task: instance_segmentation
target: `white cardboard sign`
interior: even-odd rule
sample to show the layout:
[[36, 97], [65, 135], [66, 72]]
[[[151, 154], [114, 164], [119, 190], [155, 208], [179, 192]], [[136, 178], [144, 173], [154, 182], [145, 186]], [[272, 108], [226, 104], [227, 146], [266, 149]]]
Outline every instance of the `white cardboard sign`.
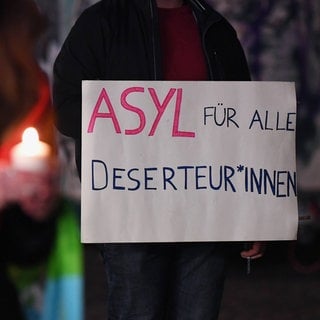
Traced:
[[296, 238], [298, 217], [296, 192], [297, 188], [295, 148], [296, 114], [296, 100], [294, 83], [284, 82], [187, 82], [158, 81], [82, 81], [82, 200], [82, 243], [116, 242], [240, 241], [259, 240], [291, 240]]

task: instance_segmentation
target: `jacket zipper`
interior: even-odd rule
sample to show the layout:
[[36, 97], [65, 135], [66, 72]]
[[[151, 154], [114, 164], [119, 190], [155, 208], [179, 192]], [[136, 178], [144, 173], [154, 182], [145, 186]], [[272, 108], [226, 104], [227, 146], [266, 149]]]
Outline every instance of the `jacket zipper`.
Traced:
[[217, 80], [225, 80], [225, 75], [223, 69], [218, 53], [215, 51], [213, 51], [213, 55], [216, 68], [217, 78]]
[[206, 60], [207, 60], [209, 72], [209, 76], [210, 80], [214, 80], [214, 76], [213, 71], [212, 64], [210, 59], [209, 56], [205, 43], [205, 38], [207, 30], [207, 29], [203, 32], [202, 41], [202, 45], [203, 47]]
[[156, 47], [155, 30], [156, 26], [155, 25], [155, 14], [152, 0], [149, 0], [149, 4], [151, 17], [152, 25], [152, 36], [151, 34], [152, 39], [153, 63], [153, 68], [154, 80], [158, 80], [158, 75], [156, 59]]

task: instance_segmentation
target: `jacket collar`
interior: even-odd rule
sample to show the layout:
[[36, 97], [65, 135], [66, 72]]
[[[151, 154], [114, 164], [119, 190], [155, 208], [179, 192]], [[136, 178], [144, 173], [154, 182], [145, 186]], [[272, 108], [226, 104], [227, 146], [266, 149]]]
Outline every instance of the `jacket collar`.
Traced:
[[193, 8], [194, 12], [199, 20], [205, 24], [209, 25], [218, 22], [222, 20], [222, 16], [209, 5], [206, 1], [202, 0], [187, 0], [191, 5]]
[[[220, 21], [223, 17], [211, 7], [206, 1], [202, 0], [185, 0], [190, 3], [197, 16], [199, 16], [207, 22], [214, 23]], [[156, 0], [131, 0], [129, 1], [134, 1], [137, 6], [144, 11], [149, 12], [150, 8], [153, 8], [155, 11], [156, 5]]]

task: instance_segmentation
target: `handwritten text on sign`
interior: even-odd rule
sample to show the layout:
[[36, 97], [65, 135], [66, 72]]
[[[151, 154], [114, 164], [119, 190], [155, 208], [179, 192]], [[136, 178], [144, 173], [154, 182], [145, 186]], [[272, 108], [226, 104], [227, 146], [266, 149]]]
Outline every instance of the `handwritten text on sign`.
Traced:
[[82, 238], [84, 242], [172, 241], [264, 240], [291, 239], [295, 237], [297, 219], [296, 196], [295, 145], [295, 131], [296, 115], [294, 86], [290, 83], [256, 82], [137, 82], [83, 81], [82, 171]]

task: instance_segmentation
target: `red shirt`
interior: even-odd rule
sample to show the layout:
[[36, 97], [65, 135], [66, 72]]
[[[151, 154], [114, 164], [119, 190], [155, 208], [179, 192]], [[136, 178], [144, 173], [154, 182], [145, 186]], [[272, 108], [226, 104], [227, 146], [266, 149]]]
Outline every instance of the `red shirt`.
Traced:
[[182, 7], [170, 9], [158, 8], [159, 14], [160, 32], [163, 63], [163, 70], [164, 80], [208, 80], [207, 67], [201, 41], [201, 35], [191, 8], [187, 5], [182, 6]]

